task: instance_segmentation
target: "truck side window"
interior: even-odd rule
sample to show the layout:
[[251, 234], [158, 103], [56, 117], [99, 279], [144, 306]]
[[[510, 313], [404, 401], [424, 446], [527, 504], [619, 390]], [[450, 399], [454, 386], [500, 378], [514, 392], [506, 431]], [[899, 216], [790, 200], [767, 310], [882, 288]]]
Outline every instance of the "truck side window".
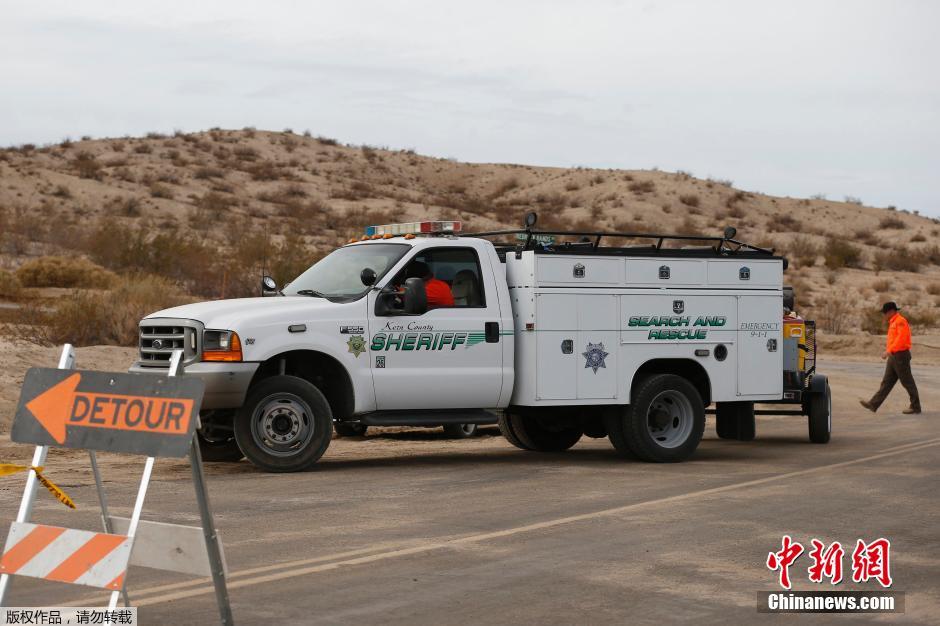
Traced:
[[[445, 283], [453, 297], [453, 307], [485, 307], [485, 295], [479, 261], [475, 249], [463, 247], [456, 248], [435, 248], [422, 251], [411, 260], [401, 276], [395, 278], [401, 283], [407, 277], [408, 267], [415, 267], [422, 263], [429, 268], [433, 279]], [[445, 305], [436, 305], [431, 308], [443, 308]]]

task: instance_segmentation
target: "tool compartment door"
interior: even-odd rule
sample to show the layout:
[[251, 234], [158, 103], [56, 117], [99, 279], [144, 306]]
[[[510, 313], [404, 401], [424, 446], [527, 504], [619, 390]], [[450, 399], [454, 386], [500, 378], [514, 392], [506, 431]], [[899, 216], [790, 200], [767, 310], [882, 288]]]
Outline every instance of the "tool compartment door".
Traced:
[[782, 396], [783, 372], [782, 316], [782, 294], [772, 295], [738, 295], [738, 361], [737, 392], [738, 396]]
[[617, 396], [618, 386], [618, 358], [620, 349], [619, 332], [619, 295], [589, 295], [577, 297], [579, 339], [575, 346], [577, 377], [577, 398], [582, 399], [612, 399]]
[[568, 294], [536, 294], [536, 335], [537, 339], [536, 380], [536, 400], [576, 399], [577, 395], [578, 319], [577, 296]]

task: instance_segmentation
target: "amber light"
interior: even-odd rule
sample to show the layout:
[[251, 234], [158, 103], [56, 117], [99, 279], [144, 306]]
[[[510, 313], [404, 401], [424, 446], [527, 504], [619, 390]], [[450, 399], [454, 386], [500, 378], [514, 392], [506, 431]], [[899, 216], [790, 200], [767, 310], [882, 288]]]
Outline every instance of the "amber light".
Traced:
[[242, 361], [242, 351], [239, 337], [236, 332], [231, 332], [230, 345], [227, 350], [204, 350], [202, 360], [205, 361], [228, 362], [238, 362]]

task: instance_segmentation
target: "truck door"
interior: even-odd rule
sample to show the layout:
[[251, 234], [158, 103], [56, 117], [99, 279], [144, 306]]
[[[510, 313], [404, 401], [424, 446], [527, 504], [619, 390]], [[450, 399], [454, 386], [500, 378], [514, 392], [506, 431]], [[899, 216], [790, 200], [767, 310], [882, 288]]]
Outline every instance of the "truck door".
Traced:
[[481, 271], [479, 254], [472, 246], [452, 246], [420, 249], [390, 284], [400, 284], [417, 268], [429, 270], [434, 279], [446, 283], [446, 290], [438, 282], [432, 292], [450, 291], [454, 305], [433, 307], [429, 300], [429, 310], [423, 315], [375, 316], [375, 293], [370, 298], [369, 348], [377, 408], [381, 410], [461, 408], [487, 408], [497, 406], [502, 384], [503, 352], [501, 341], [512, 340], [511, 328], [501, 329], [501, 318], [493, 273]]

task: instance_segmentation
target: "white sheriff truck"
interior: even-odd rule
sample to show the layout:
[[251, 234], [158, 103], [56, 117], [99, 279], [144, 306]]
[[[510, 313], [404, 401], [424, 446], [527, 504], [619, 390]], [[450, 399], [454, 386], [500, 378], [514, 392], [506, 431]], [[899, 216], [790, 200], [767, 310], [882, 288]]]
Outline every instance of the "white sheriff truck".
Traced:
[[[297, 471], [311, 467], [329, 446], [334, 425], [340, 433], [360, 432], [369, 425], [460, 425], [498, 422], [504, 437], [524, 450], [563, 451], [583, 437], [608, 437], [619, 453], [654, 462], [681, 461], [692, 454], [702, 439], [707, 409], [714, 404], [719, 437], [753, 439], [756, 413], [806, 414], [812, 442], [827, 443], [831, 429], [830, 390], [825, 376], [815, 373], [814, 325], [786, 312], [794, 307], [781, 282], [786, 260], [736, 240], [730, 227], [721, 238], [622, 233], [534, 231], [535, 213], [529, 213], [523, 230], [460, 235], [460, 222], [426, 222], [368, 227], [366, 236], [337, 249], [279, 290], [268, 276], [262, 282], [269, 297], [203, 302], [159, 311], [140, 321], [140, 357], [130, 371], [150, 374], [167, 367], [172, 350], [183, 349], [186, 375], [202, 377], [206, 384], [200, 440], [207, 459], [228, 460], [244, 457], [268, 471]], [[601, 245], [612, 238], [637, 244], [617, 247]], [[757, 410], [754, 403], [796, 406]]]

